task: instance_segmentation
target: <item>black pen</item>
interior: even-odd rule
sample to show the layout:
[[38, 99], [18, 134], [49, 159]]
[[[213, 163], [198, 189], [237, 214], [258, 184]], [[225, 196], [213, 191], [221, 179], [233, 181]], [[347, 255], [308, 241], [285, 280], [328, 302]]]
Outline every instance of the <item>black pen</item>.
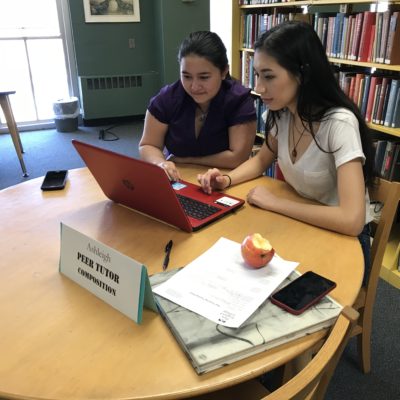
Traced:
[[171, 251], [173, 245], [173, 241], [171, 240], [166, 244], [165, 249], [165, 256], [163, 264], [163, 270], [166, 270], [168, 266], [169, 262], [169, 259]]

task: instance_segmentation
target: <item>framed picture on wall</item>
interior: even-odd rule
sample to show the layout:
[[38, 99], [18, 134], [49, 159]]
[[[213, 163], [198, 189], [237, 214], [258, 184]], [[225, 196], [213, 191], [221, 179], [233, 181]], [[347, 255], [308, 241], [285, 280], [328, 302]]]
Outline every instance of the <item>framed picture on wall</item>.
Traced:
[[85, 22], [105, 23], [124, 22], [140, 22], [139, 0], [83, 0], [85, 15]]

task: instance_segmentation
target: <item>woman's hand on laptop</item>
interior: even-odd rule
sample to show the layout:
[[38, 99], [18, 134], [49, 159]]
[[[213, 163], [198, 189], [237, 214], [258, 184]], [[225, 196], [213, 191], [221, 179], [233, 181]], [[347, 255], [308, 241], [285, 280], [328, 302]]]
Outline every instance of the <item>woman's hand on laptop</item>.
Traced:
[[159, 167], [163, 168], [167, 175], [171, 181], [179, 181], [181, 178], [179, 172], [176, 167], [174, 163], [171, 161], [163, 161], [158, 164]]
[[229, 176], [221, 173], [217, 168], [213, 168], [208, 170], [205, 174], [198, 174], [197, 179], [201, 186], [204, 192], [211, 195], [213, 189], [222, 190], [230, 186], [231, 181]]

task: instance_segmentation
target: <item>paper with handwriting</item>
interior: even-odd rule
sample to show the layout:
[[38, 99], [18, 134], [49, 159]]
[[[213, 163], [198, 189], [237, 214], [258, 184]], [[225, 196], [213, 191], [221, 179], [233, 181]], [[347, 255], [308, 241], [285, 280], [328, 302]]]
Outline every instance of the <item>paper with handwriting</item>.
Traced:
[[155, 288], [153, 292], [218, 324], [233, 328], [237, 328], [241, 326], [273, 292], [296, 267], [299, 263], [285, 260], [276, 254], [267, 266], [257, 269], [247, 266], [241, 255], [240, 244], [231, 240], [221, 237], [213, 246], [168, 280]]

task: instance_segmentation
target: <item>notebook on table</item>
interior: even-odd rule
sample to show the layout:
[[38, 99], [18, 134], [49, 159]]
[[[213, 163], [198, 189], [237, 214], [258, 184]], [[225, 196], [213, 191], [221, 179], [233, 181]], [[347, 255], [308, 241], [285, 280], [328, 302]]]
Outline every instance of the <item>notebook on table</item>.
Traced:
[[[298, 317], [273, 304], [268, 298], [240, 328], [229, 328], [216, 323], [161, 296], [154, 294], [160, 314], [197, 373], [200, 375], [225, 366], [267, 350], [290, 342], [333, 325], [341, 311], [342, 306], [329, 296], [325, 296], [321, 301], [310, 308]], [[150, 283], [153, 289], [177, 273], [180, 269], [174, 269], [150, 276]], [[293, 271], [282, 283], [279, 289], [300, 276], [297, 271]]]
[[76, 140], [71, 141], [106, 196], [111, 200], [188, 232], [195, 231], [236, 210], [244, 204], [244, 200], [218, 192], [214, 192], [210, 195], [204, 193], [200, 186], [182, 180], [178, 182], [171, 182], [163, 169], [156, 165]]

